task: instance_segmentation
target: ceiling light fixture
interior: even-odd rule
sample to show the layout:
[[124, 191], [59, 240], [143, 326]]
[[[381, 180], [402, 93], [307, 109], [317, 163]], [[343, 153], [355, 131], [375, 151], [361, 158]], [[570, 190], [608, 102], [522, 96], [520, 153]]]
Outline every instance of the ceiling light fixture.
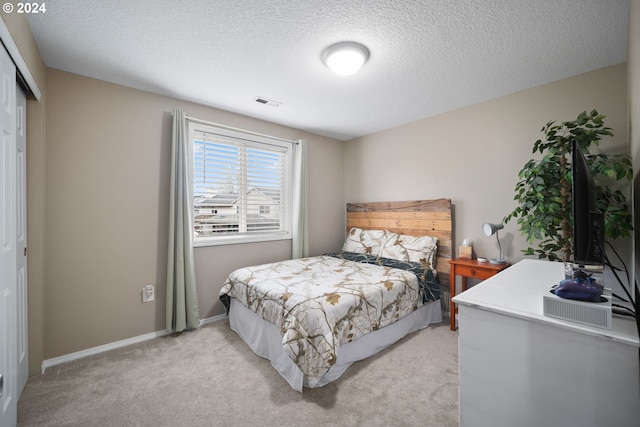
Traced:
[[328, 68], [338, 75], [344, 76], [348, 76], [353, 74], [359, 70], [369, 57], [369, 50], [363, 45], [356, 42], [347, 41], [334, 44], [325, 49], [322, 55], [322, 60]]

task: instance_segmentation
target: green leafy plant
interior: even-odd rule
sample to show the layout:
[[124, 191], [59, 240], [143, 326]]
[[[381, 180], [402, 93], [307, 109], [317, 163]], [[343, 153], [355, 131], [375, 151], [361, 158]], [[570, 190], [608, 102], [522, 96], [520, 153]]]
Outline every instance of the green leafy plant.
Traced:
[[596, 182], [597, 207], [605, 215], [605, 238], [614, 239], [622, 237], [629, 237], [632, 230], [632, 218], [626, 196], [621, 190], [616, 188], [617, 181], [624, 180], [631, 181], [633, 176], [632, 162], [628, 155], [611, 155], [592, 152], [592, 146], [599, 147], [602, 138], [613, 136], [612, 130], [604, 124], [604, 116], [594, 110], [589, 113], [585, 111], [579, 114], [576, 120], [558, 124], [554, 121], [549, 122], [541, 129], [546, 138], [537, 140], [533, 147], [533, 153], [540, 152], [543, 157], [539, 160], [530, 159], [519, 172], [515, 196], [518, 206], [503, 219], [505, 223], [516, 218], [522, 234], [526, 236], [528, 244], [533, 245], [537, 240], [537, 247], [532, 246], [522, 251], [526, 255], [536, 255], [542, 259], [570, 261], [572, 256], [573, 224], [571, 201], [571, 149], [573, 140], [577, 141], [586, 158]]

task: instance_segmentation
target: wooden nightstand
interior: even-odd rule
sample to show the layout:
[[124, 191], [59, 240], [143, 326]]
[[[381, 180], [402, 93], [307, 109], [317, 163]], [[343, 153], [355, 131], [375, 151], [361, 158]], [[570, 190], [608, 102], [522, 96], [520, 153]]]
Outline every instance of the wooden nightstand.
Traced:
[[450, 265], [450, 330], [455, 331], [456, 329], [455, 316], [457, 312], [453, 298], [456, 294], [455, 287], [455, 281], [456, 275], [461, 276], [461, 290], [465, 291], [467, 286], [466, 282], [466, 278], [487, 279], [510, 266], [510, 263], [497, 264], [493, 264], [489, 262], [479, 262], [475, 259], [469, 259], [457, 258], [448, 261]]

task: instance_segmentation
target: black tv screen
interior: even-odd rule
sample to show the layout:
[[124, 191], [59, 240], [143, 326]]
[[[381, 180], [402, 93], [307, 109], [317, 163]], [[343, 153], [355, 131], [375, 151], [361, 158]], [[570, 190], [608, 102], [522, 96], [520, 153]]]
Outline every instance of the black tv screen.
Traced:
[[604, 215], [598, 211], [596, 203], [596, 189], [593, 177], [586, 159], [578, 144], [574, 139], [572, 149], [572, 201], [573, 223], [573, 241], [574, 263], [581, 265], [604, 264]]

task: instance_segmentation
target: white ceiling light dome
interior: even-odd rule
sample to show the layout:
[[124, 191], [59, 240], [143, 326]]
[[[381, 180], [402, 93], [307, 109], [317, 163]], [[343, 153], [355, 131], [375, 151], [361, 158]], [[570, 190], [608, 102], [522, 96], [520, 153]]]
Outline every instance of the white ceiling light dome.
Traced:
[[334, 44], [325, 49], [322, 55], [322, 59], [326, 66], [335, 73], [342, 76], [348, 76], [353, 74], [359, 70], [369, 57], [369, 50], [363, 45], [359, 43], [350, 41], [345, 41]]

